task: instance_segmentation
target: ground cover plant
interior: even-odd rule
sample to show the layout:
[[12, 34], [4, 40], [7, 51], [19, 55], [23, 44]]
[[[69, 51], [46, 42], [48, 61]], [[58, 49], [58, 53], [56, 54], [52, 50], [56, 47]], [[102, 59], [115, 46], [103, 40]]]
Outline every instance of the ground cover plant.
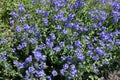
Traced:
[[[0, 18], [1, 16], [0, 25], [0, 65], [0, 79], [3, 80], [100, 80], [102, 76], [105, 80], [109, 79], [109, 72], [115, 71], [115, 70], [119, 71], [120, 69], [120, 19], [119, 21], [120, 15], [120, 1], [104, 0], [47, 0], [24, 0], [16, 2], [15, 0], [9, 0], [9, 3], [4, 0], [0, 7]], [[5, 7], [2, 11], [3, 5]]]

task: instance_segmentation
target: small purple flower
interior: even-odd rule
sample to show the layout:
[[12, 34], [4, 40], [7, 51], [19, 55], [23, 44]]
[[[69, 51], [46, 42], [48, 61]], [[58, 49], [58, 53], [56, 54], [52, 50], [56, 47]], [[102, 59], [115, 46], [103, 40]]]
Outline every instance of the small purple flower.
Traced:
[[41, 50], [46, 48], [46, 44], [42, 43], [41, 43], [38, 48], [39, 49]]
[[51, 33], [50, 36], [51, 40], [55, 40], [56, 38], [55, 34], [53, 33]]
[[21, 50], [23, 48], [22, 45], [19, 44], [17, 47], [17, 50]]
[[44, 71], [42, 70], [36, 70], [35, 73], [36, 73], [35, 76], [38, 77], [44, 77], [46, 75]]
[[25, 11], [25, 9], [22, 4], [20, 4], [18, 5], [20, 13], [24, 13]]
[[68, 45], [66, 46], [68, 50], [72, 50], [73, 48], [73, 46], [72, 45]]
[[36, 49], [32, 52], [34, 53], [34, 58], [38, 61], [42, 60], [46, 60], [46, 57], [43, 55], [42, 54], [40, 50]]
[[64, 75], [66, 71], [65, 69], [61, 69], [60, 72], [63, 76]]
[[34, 32], [35, 34], [38, 30], [38, 28], [36, 26], [32, 26], [31, 28]]
[[54, 43], [50, 41], [47, 41], [46, 43], [48, 47], [52, 48], [54, 45]]
[[27, 63], [31, 63], [32, 61], [32, 56], [31, 55], [25, 59], [26, 64]]
[[17, 61], [12, 62], [19, 68], [21, 68], [19, 69], [26, 67], [23, 65], [25, 64]]
[[24, 24], [24, 26], [23, 26], [25, 30], [26, 31], [27, 31], [31, 28], [30, 27], [28, 24]]
[[48, 25], [48, 21], [49, 23], [48, 19], [44, 19], [43, 21], [44, 25]]
[[96, 53], [100, 55], [104, 55], [106, 53], [99, 47], [98, 46], [95, 50]]
[[21, 17], [19, 20], [19, 22], [22, 22], [20, 23], [25, 22], [26, 18], [25, 17]]
[[47, 80], [52, 80], [51, 76], [47, 76]]
[[16, 18], [20, 15], [19, 14], [13, 11], [11, 13], [12, 17]]
[[14, 20], [10, 20], [10, 25], [14, 25]]
[[118, 45], [120, 45], [120, 39], [117, 39], [115, 43]]
[[58, 74], [56, 70], [53, 70], [52, 73], [53, 76], [57, 76]]
[[67, 63], [63, 65], [63, 69], [68, 69], [69, 67], [69, 65]]
[[41, 62], [40, 67], [43, 69], [47, 67], [47, 66], [45, 62]]
[[22, 31], [22, 28], [19, 26], [18, 25], [15, 29], [16, 32], [18, 33]]
[[63, 30], [62, 33], [65, 35], [68, 33], [67, 30]]
[[89, 50], [92, 50], [94, 48], [92, 44], [88, 44], [87, 46]]
[[69, 20], [73, 20], [73, 19], [75, 15], [75, 14], [70, 13], [68, 16], [68, 20], [71, 21]]
[[36, 33], [35, 32], [34, 37], [38, 38], [42, 36], [40, 33]]
[[45, 11], [43, 15], [43, 17], [48, 17], [49, 16], [49, 12], [47, 11]]
[[4, 55], [0, 55], [0, 61], [6, 61], [7, 59], [8, 58]]
[[31, 44], [37, 44], [39, 42], [34, 39], [35, 38], [30, 38], [29, 41]]
[[80, 27], [78, 23], [74, 23], [73, 28], [76, 30], [80, 30]]
[[74, 45], [77, 47], [81, 47], [82, 45], [82, 43], [78, 40], [76, 41], [75, 41]]
[[78, 36], [78, 33], [76, 32], [73, 33], [74, 36]]
[[77, 55], [82, 54], [82, 50], [78, 49], [76, 50], [75, 51], [76, 55], [79, 56]]
[[61, 51], [59, 50], [61, 50], [59, 46], [57, 46], [53, 48], [54, 51], [59, 52]]
[[42, 10], [36, 10], [36, 13], [38, 14], [42, 14], [46, 11]]
[[60, 47], [64, 47], [65, 46], [65, 42], [61, 42], [59, 43]]
[[22, 49], [23, 48], [27, 47], [27, 43], [26, 42], [22, 42], [21, 47], [22, 45]]
[[119, 17], [114, 17], [113, 20], [113, 22], [117, 23], [119, 21]]
[[92, 58], [97, 61], [98, 59], [99, 61], [99, 56], [97, 55]]
[[31, 14], [27, 14], [26, 16], [29, 20], [30, 18], [31, 20], [32, 16]]
[[62, 55], [64, 56], [61, 56], [61, 58], [64, 62], [66, 60], [66, 56]]
[[4, 39], [0, 40], [0, 44], [3, 44], [7, 42], [7, 39], [3, 38]]
[[77, 56], [78, 60], [79, 60], [83, 61], [85, 58], [86, 57], [82, 54], [80, 54]]
[[29, 67], [28, 70], [29, 73], [35, 73], [35, 68], [32, 66], [33, 67]]
[[72, 59], [72, 56], [68, 56], [67, 59], [69, 61], [73, 60]]
[[95, 65], [94, 67], [94, 72], [96, 73], [100, 72], [99, 71]]
[[59, 24], [57, 27], [58, 30], [61, 30], [62, 28]]
[[93, 52], [92, 51], [88, 51], [88, 56], [91, 57], [93, 56]]

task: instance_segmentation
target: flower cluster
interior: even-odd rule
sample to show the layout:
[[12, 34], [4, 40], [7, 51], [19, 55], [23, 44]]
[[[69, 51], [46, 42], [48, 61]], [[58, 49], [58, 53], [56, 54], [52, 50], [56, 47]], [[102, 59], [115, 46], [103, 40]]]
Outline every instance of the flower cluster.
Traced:
[[[91, 72], [96, 74], [99, 73], [99, 68], [100, 68], [104, 65], [105, 65], [109, 64], [111, 53], [112, 50], [114, 46], [119, 45], [120, 45], [120, 41], [119, 37], [120, 33], [120, 30], [110, 31], [111, 32], [108, 31], [109, 27], [109, 26], [104, 25], [108, 17], [109, 13], [103, 10], [94, 9], [89, 12], [88, 18], [95, 21], [95, 23], [90, 26], [86, 26], [82, 25], [80, 19], [78, 21], [78, 16], [75, 11], [81, 9], [80, 7], [84, 7], [88, 4], [87, 3], [82, 1], [83, 0], [76, 0], [72, 3], [71, 4], [69, 3], [73, 0], [41, 0], [40, 4], [38, 0], [32, 0], [31, 6], [32, 5], [33, 7], [31, 11], [30, 6], [21, 4], [18, 4], [18, 8], [11, 12], [10, 23], [11, 27], [15, 28], [14, 29], [13, 31], [14, 35], [12, 39], [14, 40], [13, 46], [11, 46], [12, 55], [18, 59], [14, 59], [9, 63], [12, 63], [15, 70], [18, 74], [16, 78], [19, 76], [21, 79], [28, 80], [38, 80], [36, 79], [45, 80], [69, 80], [82, 78], [84, 73], [89, 72]], [[110, 15], [114, 17], [114, 22], [118, 23], [119, 22], [120, 12], [120, 3], [116, 2], [113, 2], [111, 6], [112, 8], [113, 6], [112, 15]], [[5, 61], [11, 57], [9, 57], [5, 56], [9, 53], [5, 52], [4, 51], [4, 55], [0, 55], [0, 61]], [[0, 44], [6, 43], [6, 39], [1, 39]], [[41, 6], [45, 6], [45, 8], [41, 8]], [[50, 7], [48, 9], [48, 5], [49, 3]]]

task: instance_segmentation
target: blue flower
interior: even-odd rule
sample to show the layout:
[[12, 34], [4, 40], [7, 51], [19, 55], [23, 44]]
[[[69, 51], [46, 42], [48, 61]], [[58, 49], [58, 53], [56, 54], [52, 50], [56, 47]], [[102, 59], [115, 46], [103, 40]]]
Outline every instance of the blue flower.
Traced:
[[76, 0], [74, 4], [73, 4], [71, 8], [74, 9], [76, 9], [82, 6], [83, 6], [83, 2], [80, 0]]
[[42, 69], [46, 68], [47, 66], [45, 62], [41, 62], [40, 67]]
[[72, 45], [68, 45], [66, 47], [68, 50], [72, 50], [74, 47]]
[[64, 47], [65, 46], [65, 42], [61, 42], [59, 43], [60, 47]]
[[68, 61], [72, 61], [72, 56], [68, 56], [67, 59]]
[[3, 38], [4, 39], [0, 40], [0, 44], [6, 43], [7, 41], [7, 39]]
[[88, 51], [88, 56], [91, 57], [93, 56], [93, 52], [92, 51]]
[[59, 24], [57, 27], [58, 30], [61, 30], [62, 28]]
[[57, 76], [58, 74], [56, 70], [53, 70], [52, 73], [53, 76]]
[[55, 34], [53, 33], [51, 33], [50, 36], [51, 40], [55, 40], [56, 38]]
[[68, 69], [69, 67], [69, 65], [67, 63], [63, 65], [63, 69]]
[[74, 19], [75, 14], [71, 13], [68, 15], [68, 21], [70, 21]]
[[26, 18], [24, 17], [20, 17], [19, 22], [23, 23], [24, 22], [26, 21]]
[[78, 49], [76, 50], [75, 51], [76, 55], [79, 56], [77, 55], [82, 54], [82, 50]]
[[25, 68], [25, 64], [17, 61], [12, 62], [19, 68], [22, 69], [20, 68]]
[[23, 26], [25, 30], [26, 31], [27, 31], [31, 28], [30, 27], [28, 24], [24, 24], [24, 26]]
[[54, 45], [54, 43], [50, 41], [47, 41], [46, 43], [48, 47], [52, 48]]
[[22, 31], [22, 27], [18, 26], [15, 28], [16, 33], [17, 32], [18, 33]]
[[46, 60], [46, 56], [44, 55], [42, 55], [41, 51], [37, 49], [36, 49], [32, 52], [34, 53], [34, 57], [37, 61], [44, 60], [42, 61]]
[[58, 0], [60, 1], [56, 0], [53, 0], [52, 3], [53, 6], [59, 8], [63, 7], [63, 5], [64, 7], [67, 1], [65, 0]]
[[48, 21], [49, 23], [48, 19], [44, 19], [43, 21], [44, 25], [48, 25]]
[[62, 32], [65, 36], [68, 32], [67, 31], [67, 30], [64, 29]]
[[26, 16], [29, 20], [30, 18], [31, 20], [32, 16], [31, 14], [27, 14]]
[[19, 14], [17, 12], [13, 11], [12, 10], [11, 15], [12, 17], [17, 18], [19, 17]]
[[24, 13], [25, 11], [25, 9], [22, 4], [20, 4], [18, 5], [20, 13]]
[[33, 67], [29, 67], [28, 70], [29, 73], [35, 73], [35, 68], [32, 66]]
[[59, 52], [61, 51], [61, 48], [58, 46], [57, 46], [53, 48], [54, 51]]
[[99, 47], [98, 47], [94, 50], [97, 54], [102, 55], [107, 54]]
[[62, 57], [61, 55], [61, 59], [64, 61], [65, 61], [67, 57], [64, 55]]
[[64, 75], [66, 71], [65, 69], [61, 69], [60, 72], [63, 76]]
[[31, 63], [32, 61], [32, 56], [31, 55], [25, 59], [26, 64], [27, 63]]
[[51, 76], [47, 76], [47, 80], [52, 80]]
[[120, 39], [117, 39], [115, 43], [118, 45], [120, 45]]
[[119, 17], [114, 17], [113, 20], [116, 24], [119, 20]]
[[35, 38], [30, 38], [29, 41], [31, 44], [37, 44], [39, 42], [34, 39]]
[[42, 14], [46, 11], [42, 10], [36, 10], [36, 13], [38, 14]]
[[74, 45], [77, 47], [82, 47], [82, 43], [78, 40], [76, 41], [75, 41]]
[[74, 32], [73, 35], [77, 37], [79, 34], [76, 32]]
[[23, 48], [27, 47], [27, 43], [26, 42], [22, 42], [21, 47], [22, 45], [22, 49]]
[[43, 43], [41, 43], [38, 48], [39, 49], [41, 50], [46, 48], [46, 45]]
[[17, 47], [17, 50], [21, 50], [23, 48], [22, 45], [19, 44]]
[[4, 55], [0, 55], [0, 61], [6, 61], [7, 59], [8, 58]]
[[86, 57], [82, 54], [80, 54], [77, 56], [78, 60], [79, 60], [83, 61], [85, 58]]
[[94, 48], [92, 44], [88, 44], [87, 46], [89, 50], [92, 50]]
[[92, 58], [97, 61], [98, 59], [99, 61], [99, 56], [97, 55]]
[[45, 11], [43, 15], [43, 17], [48, 17], [49, 16], [49, 12], [47, 11]]
[[10, 25], [14, 25], [14, 20], [10, 20]]
[[35, 72], [35, 76], [38, 77], [44, 77], [46, 75], [44, 71], [42, 70], [36, 70]]

